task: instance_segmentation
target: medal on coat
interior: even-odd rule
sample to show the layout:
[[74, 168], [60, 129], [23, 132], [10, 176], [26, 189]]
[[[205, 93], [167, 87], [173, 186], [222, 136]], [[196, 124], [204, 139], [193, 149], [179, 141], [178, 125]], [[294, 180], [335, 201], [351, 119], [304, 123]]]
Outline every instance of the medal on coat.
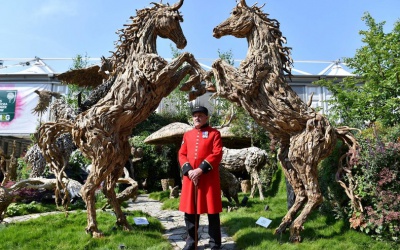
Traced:
[[202, 131], [202, 138], [208, 138], [208, 131]]

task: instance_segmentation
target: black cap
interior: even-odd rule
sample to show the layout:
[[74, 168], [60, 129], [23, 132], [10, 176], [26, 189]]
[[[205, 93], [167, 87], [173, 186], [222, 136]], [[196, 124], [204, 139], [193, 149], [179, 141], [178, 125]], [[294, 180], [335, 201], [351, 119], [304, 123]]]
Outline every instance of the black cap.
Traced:
[[208, 109], [202, 106], [197, 106], [193, 108], [192, 111], [192, 115], [197, 112], [204, 113], [207, 117], [208, 115]]

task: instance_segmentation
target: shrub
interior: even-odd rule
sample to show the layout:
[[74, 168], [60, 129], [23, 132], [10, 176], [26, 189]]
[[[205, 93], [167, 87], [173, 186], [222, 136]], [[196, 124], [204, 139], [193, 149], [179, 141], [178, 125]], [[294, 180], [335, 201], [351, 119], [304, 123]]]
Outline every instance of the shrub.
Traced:
[[54, 210], [54, 206], [44, 206], [43, 204], [33, 201], [27, 204], [21, 203], [22, 204], [13, 203], [8, 206], [7, 209], [6, 213], [5, 213], [7, 217], [18, 216], [30, 214], [37, 213], [49, 212]]
[[18, 176], [17, 177], [18, 180], [27, 179], [28, 179], [32, 170], [30, 166], [28, 166], [26, 162], [25, 162], [23, 158], [18, 158], [17, 160], [18, 164], [17, 171]]
[[339, 159], [346, 151], [340, 140], [332, 154], [321, 162], [319, 168], [320, 173], [319, 180], [322, 193], [324, 197], [324, 201], [319, 210], [326, 213], [333, 213], [336, 218], [350, 218], [351, 226], [360, 230], [376, 239], [386, 239], [394, 241], [398, 241], [400, 232], [400, 177], [399, 169], [400, 161], [400, 126], [390, 127], [384, 127], [380, 124], [376, 122], [372, 127], [362, 131], [362, 136], [357, 137], [361, 147], [360, 155], [357, 162], [353, 162], [352, 169], [352, 173], [356, 187], [354, 195], [360, 198], [364, 212], [356, 212], [350, 205], [350, 200], [335, 179], [335, 174], [338, 168]]
[[354, 167], [354, 177], [357, 184], [357, 189], [355, 193], [361, 198], [364, 212], [355, 215], [361, 220], [360, 227], [361, 231], [371, 235], [375, 238], [380, 239], [388, 239], [398, 241], [400, 234], [400, 175], [399, 171], [400, 163], [400, 143], [394, 142], [385, 143], [378, 140], [374, 142], [367, 140], [362, 143], [362, 148], [360, 160], [358, 164]]

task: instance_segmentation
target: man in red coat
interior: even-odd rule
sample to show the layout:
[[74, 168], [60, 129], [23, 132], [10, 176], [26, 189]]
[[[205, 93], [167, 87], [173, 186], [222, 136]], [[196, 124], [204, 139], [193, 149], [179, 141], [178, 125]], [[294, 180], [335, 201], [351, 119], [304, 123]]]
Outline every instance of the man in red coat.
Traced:
[[211, 249], [220, 249], [221, 243], [220, 218], [219, 214], [222, 210], [221, 191], [220, 186], [219, 165], [222, 158], [222, 143], [221, 136], [219, 131], [209, 126], [208, 121], [208, 110], [204, 107], [195, 107], [192, 111], [192, 117], [194, 125], [194, 129], [189, 131], [184, 134], [182, 144], [179, 153], [179, 161], [183, 175], [183, 179], [181, 196], [179, 210], [184, 212], [185, 223], [188, 236], [184, 250], [194, 249], [197, 244], [195, 241], [195, 227], [198, 223], [200, 214], [208, 213], [209, 228], [208, 232], [210, 236], [209, 242]]

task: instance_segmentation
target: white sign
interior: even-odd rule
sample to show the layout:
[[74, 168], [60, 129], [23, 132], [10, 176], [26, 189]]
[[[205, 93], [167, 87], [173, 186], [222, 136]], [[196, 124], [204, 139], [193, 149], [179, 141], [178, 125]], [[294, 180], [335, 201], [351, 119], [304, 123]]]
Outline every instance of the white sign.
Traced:
[[0, 134], [30, 134], [35, 132], [40, 120], [44, 122], [48, 120], [48, 112], [44, 114], [41, 118], [36, 114], [31, 113], [33, 109], [38, 103], [38, 95], [33, 91], [38, 90], [51, 90], [51, 84], [21, 83], [0, 83]]
[[148, 218], [142, 217], [135, 217], [133, 218], [136, 225], [148, 225], [149, 223], [147, 219]]
[[268, 219], [264, 217], [260, 217], [256, 222], [256, 224], [257, 224], [266, 228], [269, 226], [272, 221], [273, 220]]

